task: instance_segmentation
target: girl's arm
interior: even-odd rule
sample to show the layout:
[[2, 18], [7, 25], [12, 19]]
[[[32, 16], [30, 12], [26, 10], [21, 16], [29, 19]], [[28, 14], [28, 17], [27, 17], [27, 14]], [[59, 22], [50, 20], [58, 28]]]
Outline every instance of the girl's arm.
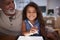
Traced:
[[22, 35], [29, 34], [31, 32], [27, 32], [26, 29], [26, 25], [24, 21], [22, 23]]
[[32, 27], [30, 31], [27, 31], [26, 29], [26, 25], [24, 21], [22, 23], [22, 35], [27, 36], [29, 36], [35, 34], [35, 31], [38, 29], [33, 27]]

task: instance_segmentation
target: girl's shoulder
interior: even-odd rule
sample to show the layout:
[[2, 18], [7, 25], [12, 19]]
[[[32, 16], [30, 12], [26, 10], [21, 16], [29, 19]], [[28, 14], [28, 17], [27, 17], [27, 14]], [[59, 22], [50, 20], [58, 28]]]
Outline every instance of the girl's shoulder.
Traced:
[[25, 19], [24, 22], [28, 22], [28, 19]]

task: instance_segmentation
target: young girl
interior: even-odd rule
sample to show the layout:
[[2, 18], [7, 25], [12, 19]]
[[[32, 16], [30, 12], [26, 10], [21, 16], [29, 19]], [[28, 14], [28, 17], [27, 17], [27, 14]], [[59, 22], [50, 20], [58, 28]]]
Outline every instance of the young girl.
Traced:
[[22, 34], [26, 36], [26, 35], [35, 36], [44, 36], [45, 37], [46, 36], [45, 27], [44, 21], [42, 15], [41, 11], [40, 11], [38, 6], [36, 6], [38, 5], [32, 2], [31, 1], [28, 5], [27, 4], [25, 8], [24, 8], [22, 13], [23, 17], [22, 30]]

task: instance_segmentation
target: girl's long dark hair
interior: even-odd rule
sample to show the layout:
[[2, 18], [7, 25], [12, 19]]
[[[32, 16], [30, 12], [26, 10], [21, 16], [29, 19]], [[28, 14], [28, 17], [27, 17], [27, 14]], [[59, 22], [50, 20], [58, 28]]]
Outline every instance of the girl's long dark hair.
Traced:
[[42, 13], [38, 6], [38, 5], [33, 2], [30, 2], [29, 4], [25, 6], [22, 12], [22, 16], [23, 20], [27, 19], [26, 14], [27, 8], [30, 6], [35, 8], [37, 12], [37, 18], [40, 24], [40, 28], [41, 34], [42, 35], [45, 37], [46, 37], [45, 26], [45, 24], [43, 18]]

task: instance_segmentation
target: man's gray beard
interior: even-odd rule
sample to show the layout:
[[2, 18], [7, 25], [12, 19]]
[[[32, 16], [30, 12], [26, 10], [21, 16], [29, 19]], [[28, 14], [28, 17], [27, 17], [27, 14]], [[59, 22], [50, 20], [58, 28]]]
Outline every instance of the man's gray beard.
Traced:
[[15, 9], [13, 10], [6, 10], [5, 13], [8, 14], [15, 14]]

